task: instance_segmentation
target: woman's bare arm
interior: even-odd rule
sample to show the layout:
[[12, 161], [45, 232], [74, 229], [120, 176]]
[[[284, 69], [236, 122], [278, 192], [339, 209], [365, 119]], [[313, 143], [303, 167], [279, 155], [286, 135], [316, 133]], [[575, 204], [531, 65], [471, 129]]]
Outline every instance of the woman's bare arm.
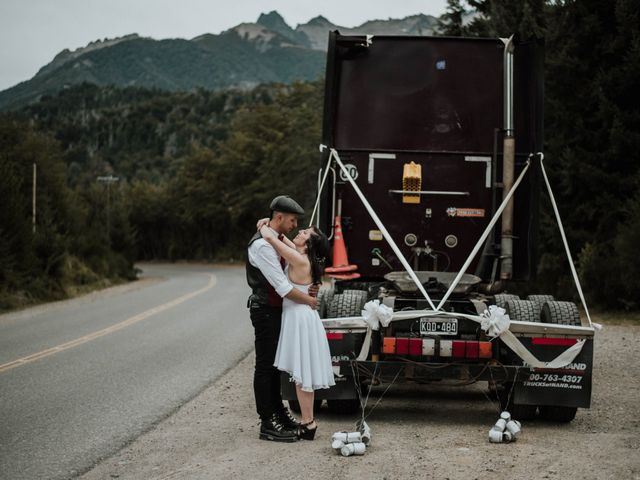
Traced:
[[[270, 218], [267, 217], [260, 219], [257, 222], [256, 226], [257, 230], [260, 230], [262, 226], [269, 225], [269, 219]], [[290, 247], [294, 249], [296, 248], [292, 241], [284, 235], [282, 242], [283, 241]]]
[[288, 237], [284, 236], [282, 240], [283, 242], [291, 248], [295, 250], [296, 249], [295, 245]]
[[[268, 243], [272, 245], [279, 255], [283, 257], [289, 264], [296, 265], [304, 265], [308, 264], [308, 257], [299, 253], [295, 248], [295, 246], [290, 246], [283, 241], [280, 241], [270, 228], [265, 225], [260, 228], [260, 232], [262, 236]], [[289, 241], [292, 245], [294, 244]]]
[[[256, 226], [257, 230], [260, 230], [262, 226], [269, 225], [269, 219], [270, 218], [267, 217], [260, 219], [257, 222]], [[285, 235], [282, 240], [283, 241], [290, 247], [294, 249], [296, 248], [292, 241], [288, 239]]]

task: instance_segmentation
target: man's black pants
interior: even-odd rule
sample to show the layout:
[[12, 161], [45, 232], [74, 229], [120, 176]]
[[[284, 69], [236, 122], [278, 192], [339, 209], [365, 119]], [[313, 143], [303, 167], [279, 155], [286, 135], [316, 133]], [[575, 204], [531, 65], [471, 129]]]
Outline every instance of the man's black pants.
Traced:
[[251, 304], [250, 309], [250, 316], [255, 332], [255, 343], [256, 361], [254, 375], [254, 390], [257, 412], [261, 419], [265, 419], [283, 408], [282, 398], [280, 388], [280, 378], [281, 372], [273, 366], [280, 333], [281, 325], [282, 308]]

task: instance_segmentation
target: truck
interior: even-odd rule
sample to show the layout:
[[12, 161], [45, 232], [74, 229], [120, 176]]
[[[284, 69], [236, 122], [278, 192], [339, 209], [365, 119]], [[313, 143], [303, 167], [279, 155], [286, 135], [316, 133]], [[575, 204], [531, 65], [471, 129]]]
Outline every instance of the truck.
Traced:
[[[431, 384], [449, 381], [464, 385], [483, 381], [500, 406], [519, 420], [539, 418], [554, 422], [571, 422], [579, 408], [589, 408], [591, 399], [594, 327], [573, 301], [556, 299], [536, 283], [543, 149], [544, 40], [538, 39], [342, 35], [336, 31], [329, 34], [326, 70], [321, 167], [318, 173], [319, 201], [315, 221], [328, 235], [334, 250], [333, 264], [327, 270], [332, 282], [320, 290], [320, 315], [325, 325], [337, 381], [334, 387], [316, 392], [316, 409], [325, 401], [330, 411], [351, 414], [362, 408], [367, 390], [395, 383]], [[557, 369], [528, 363], [499, 337], [493, 338], [468, 316], [490, 311], [492, 305], [503, 309], [512, 321], [509, 330], [534, 357], [547, 363], [580, 341], [582, 348], [572, 362]], [[432, 312], [393, 322], [372, 332], [367, 325], [341, 322], [344, 317], [359, 317], [366, 303], [375, 300], [397, 312]], [[292, 384], [285, 376], [282, 393], [294, 410], [299, 410]], [[438, 315], [432, 307], [438, 304], [446, 315]], [[397, 244], [392, 249], [388, 236]], [[407, 263], [416, 275], [407, 272]]]

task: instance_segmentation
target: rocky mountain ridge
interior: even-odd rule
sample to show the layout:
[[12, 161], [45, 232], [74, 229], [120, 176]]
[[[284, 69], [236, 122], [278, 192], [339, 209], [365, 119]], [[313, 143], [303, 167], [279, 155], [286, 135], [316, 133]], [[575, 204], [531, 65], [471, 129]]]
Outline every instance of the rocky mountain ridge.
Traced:
[[134, 86], [175, 91], [198, 89], [252, 88], [261, 83], [287, 83], [319, 79], [323, 73], [329, 31], [337, 30], [345, 34], [400, 35], [433, 35], [438, 21], [435, 17], [421, 14], [400, 19], [372, 20], [353, 28], [339, 27], [320, 15], [292, 29], [277, 11], [260, 14], [256, 22], [242, 23], [218, 34], [204, 34], [189, 40], [181, 39], [156, 40], [133, 34], [118, 38], [99, 40], [72, 51], [66, 49], [57, 54], [51, 62], [41, 68], [33, 78], [0, 92], [0, 110], [13, 110], [37, 101], [45, 95], [52, 95], [70, 86], [86, 82], [98, 85]]

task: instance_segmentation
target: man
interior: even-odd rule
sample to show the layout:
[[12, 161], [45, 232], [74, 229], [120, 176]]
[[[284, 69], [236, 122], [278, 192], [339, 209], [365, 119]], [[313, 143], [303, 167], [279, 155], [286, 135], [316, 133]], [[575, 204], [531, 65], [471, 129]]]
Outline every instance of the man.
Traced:
[[[280, 258], [275, 249], [264, 240], [258, 231], [249, 242], [246, 269], [247, 281], [253, 292], [248, 301], [250, 316], [255, 332], [256, 364], [254, 374], [254, 389], [257, 411], [261, 419], [260, 433], [259, 438], [272, 441], [293, 442], [298, 440], [297, 433], [299, 424], [290, 414], [283, 404], [280, 389], [280, 371], [273, 366], [280, 333], [282, 309], [282, 297], [286, 297], [295, 302], [309, 305], [313, 308], [317, 308], [317, 299], [294, 288], [284, 273], [284, 259]], [[304, 211], [297, 202], [287, 196], [282, 195], [273, 199], [270, 206], [271, 214], [268, 225], [281, 239], [296, 228], [299, 215], [303, 215]]]

